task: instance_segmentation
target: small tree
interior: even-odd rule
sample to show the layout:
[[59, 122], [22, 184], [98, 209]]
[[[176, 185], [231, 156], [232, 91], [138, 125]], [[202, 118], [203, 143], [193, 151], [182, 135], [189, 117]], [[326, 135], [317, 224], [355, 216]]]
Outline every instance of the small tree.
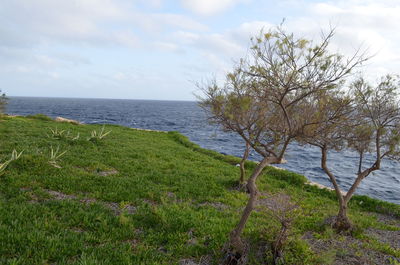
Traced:
[[274, 237], [271, 245], [272, 263], [275, 264], [284, 264], [284, 249], [288, 241], [290, 234], [291, 227], [299, 212], [299, 206], [296, 202], [292, 202], [291, 197], [286, 194], [282, 193], [278, 193], [269, 198], [264, 202], [259, 204], [265, 206], [264, 212], [271, 218], [279, 223], [279, 227]]
[[[374, 171], [380, 170], [382, 158], [394, 158], [399, 156], [398, 145], [400, 141], [400, 108], [398, 95], [399, 81], [394, 77], [389, 75], [382, 78], [379, 84], [373, 88], [364, 79], [360, 78], [351, 84], [351, 95], [346, 96], [342, 94], [330, 95], [323, 95], [314, 102], [314, 110], [309, 114], [318, 126], [310, 126], [304, 130], [305, 141], [321, 148], [321, 167], [328, 176], [336, 192], [339, 204], [339, 212], [332, 226], [339, 231], [347, 231], [351, 229], [352, 225], [347, 215], [348, 204], [362, 180]], [[342, 150], [350, 149], [355, 151], [359, 156], [355, 181], [344, 196], [337, 182], [336, 176], [331, 171], [327, 163], [329, 150]], [[374, 162], [367, 165], [363, 159], [366, 154], [374, 155]], [[326, 120], [321, 123], [321, 119]]]
[[323, 37], [321, 42], [316, 45], [307, 40], [295, 38], [293, 34], [288, 34], [280, 26], [253, 39], [250, 57], [242, 60], [228, 76], [224, 85], [220, 87], [215, 81], [203, 88], [204, 96], [201, 100], [200, 104], [208, 113], [212, 121], [218, 123], [226, 130], [236, 132], [263, 158], [253, 171], [247, 182], [247, 186], [250, 196], [239, 222], [235, 229], [231, 233], [227, 250], [229, 255], [225, 263], [230, 263], [232, 258], [236, 260], [243, 256], [245, 247], [241, 239], [241, 235], [248, 219], [254, 208], [258, 195], [256, 183], [257, 178], [267, 165], [272, 164], [282, 163], [286, 149], [291, 141], [296, 138], [308, 121], [307, 117], [302, 113], [303, 107], [313, 94], [328, 90], [335, 89], [341, 81], [353, 68], [362, 63], [365, 59], [356, 53], [351, 59], [344, 59], [341, 55], [328, 53], [327, 47], [333, 35], [333, 30]]
[[0, 114], [4, 114], [5, 112], [6, 107], [8, 99], [9, 98], [7, 98], [5, 93], [1, 93], [2, 91], [0, 90]]

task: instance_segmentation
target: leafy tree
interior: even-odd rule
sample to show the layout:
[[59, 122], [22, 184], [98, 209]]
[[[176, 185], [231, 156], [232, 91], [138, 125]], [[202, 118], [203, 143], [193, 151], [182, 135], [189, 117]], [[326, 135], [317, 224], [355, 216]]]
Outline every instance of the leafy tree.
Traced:
[[[347, 215], [348, 204], [362, 180], [381, 167], [381, 160], [385, 158], [396, 158], [400, 155], [398, 148], [400, 141], [400, 117], [399, 92], [400, 84], [397, 77], [387, 75], [374, 87], [370, 85], [362, 78], [355, 80], [351, 86], [351, 94], [347, 95], [340, 94], [332, 95], [323, 95], [313, 103], [308, 116], [313, 118], [316, 125], [305, 128], [303, 140], [311, 144], [317, 146], [321, 149], [321, 167], [328, 176], [336, 192], [339, 204], [339, 212], [333, 224], [338, 231], [347, 231], [351, 229], [352, 225]], [[336, 177], [331, 171], [327, 161], [329, 150], [343, 150], [348, 149], [355, 151], [359, 158], [355, 181], [345, 194], [338, 185]], [[373, 162], [369, 164], [363, 159], [366, 154], [374, 156]], [[321, 122], [322, 118], [326, 121]]]
[[333, 30], [322, 36], [322, 40], [317, 44], [301, 38], [295, 38], [293, 34], [286, 33], [280, 26], [252, 39], [252, 46], [248, 58], [240, 60], [232, 72], [227, 75], [225, 84], [221, 85], [214, 81], [202, 87], [204, 95], [199, 104], [207, 111], [211, 120], [219, 124], [226, 130], [236, 132], [263, 158], [253, 171], [247, 182], [247, 187], [250, 194], [249, 199], [238, 224], [231, 233], [227, 249], [228, 254], [225, 263], [236, 262], [244, 257], [246, 247], [241, 237], [247, 221], [254, 208], [259, 193], [256, 184], [257, 178], [266, 166], [270, 164], [278, 164], [284, 162], [284, 155], [289, 143], [301, 133], [309, 121], [302, 111], [314, 94], [319, 93], [337, 88], [352, 69], [361, 64], [366, 59], [357, 52], [353, 57], [346, 59], [342, 56], [328, 51], [328, 45], [334, 34]]

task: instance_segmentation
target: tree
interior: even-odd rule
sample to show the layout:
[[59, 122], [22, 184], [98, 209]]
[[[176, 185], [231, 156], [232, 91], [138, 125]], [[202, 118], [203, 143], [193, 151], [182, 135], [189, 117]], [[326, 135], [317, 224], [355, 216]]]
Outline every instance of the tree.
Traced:
[[1, 89], [0, 92], [0, 114], [2, 114], [6, 111], [5, 110], [7, 103], [8, 98], [6, 97], [5, 93], [1, 94]]
[[328, 52], [328, 45], [334, 34], [333, 29], [326, 35], [322, 35], [322, 41], [315, 45], [310, 41], [299, 38], [295, 38], [293, 34], [287, 34], [280, 26], [252, 39], [251, 53], [248, 58], [240, 60], [232, 72], [227, 75], [225, 84], [221, 86], [214, 81], [202, 88], [205, 95], [200, 99], [200, 104], [207, 112], [211, 120], [219, 124], [226, 130], [236, 132], [263, 158], [254, 170], [248, 180], [247, 185], [250, 195], [249, 199], [238, 224], [231, 233], [227, 250], [228, 254], [227, 263], [241, 258], [245, 251], [245, 245], [241, 239], [241, 235], [248, 219], [254, 208], [258, 195], [256, 180], [266, 166], [270, 164], [278, 164], [284, 162], [284, 155], [289, 143], [297, 137], [309, 120], [300, 112], [313, 94], [328, 90], [335, 89], [350, 72], [354, 68], [362, 63], [366, 59], [357, 52], [350, 58], [346, 59], [341, 55]]
[[[313, 104], [320, 106], [312, 111], [315, 121], [320, 120], [322, 116], [330, 115], [330, 119], [319, 123], [318, 126], [310, 127], [304, 130], [305, 141], [321, 148], [321, 167], [328, 176], [336, 192], [339, 205], [339, 212], [332, 226], [339, 231], [347, 231], [351, 229], [352, 225], [347, 215], [348, 204], [362, 180], [375, 171], [380, 169], [382, 158], [395, 158], [399, 156], [398, 146], [400, 141], [400, 110], [398, 90], [400, 83], [396, 77], [388, 75], [383, 77], [377, 86], [373, 87], [362, 78], [355, 80], [351, 86], [351, 94], [346, 96], [340, 94], [328, 96], [324, 95]], [[328, 165], [328, 151], [333, 149], [338, 150], [348, 149], [354, 150], [359, 156], [355, 181], [345, 195], [338, 184], [336, 177], [331, 171]], [[363, 158], [367, 153], [374, 156], [373, 162], [367, 166]]]
[[263, 203], [261, 203], [265, 208], [264, 212], [271, 218], [278, 222], [279, 226], [276, 233], [273, 238], [273, 241], [271, 245], [272, 264], [284, 264], [284, 257], [283, 253], [289, 237], [291, 228], [294, 221], [298, 215], [299, 211], [299, 205], [291, 200], [291, 197], [286, 194], [282, 193], [274, 194]]

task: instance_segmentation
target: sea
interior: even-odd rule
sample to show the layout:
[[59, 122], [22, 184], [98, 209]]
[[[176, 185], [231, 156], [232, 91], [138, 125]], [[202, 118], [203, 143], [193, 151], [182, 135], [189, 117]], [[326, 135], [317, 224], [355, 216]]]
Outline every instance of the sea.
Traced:
[[[145, 100], [62, 98], [20, 97], [11, 97], [7, 106], [6, 113], [16, 115], [44, 114], [54, 118], [59, 116], [80, 121], [87, 124], [116, 124], [134, 128], [168, 131], [177, 131], [188, 137], [192, 141], [204, 148], [211, 149], [221, 153], [240, 157], [244, 151], [245, 143], [237, 134], [230, 132], [225, 132], [215, 124], [210, 124], [204, 111], [194, 101], [167, 101]], [[380, 170], [373, 173], [363, 180], [356, 193], [394, 203], [400, 204], [400, 162], [384, 159]], [[288, 163], [276, 166], [305, 175], [310, 180], [329, 187], [333, 187], [320, 165], [320, 149], [310, 146], [302, 146], [294, 142], [289, 148], [285, 156]], [[328, 164], [337, 178], [339, 184], [344, 191], [348, 190], [354, 181], [356, 176], [358, 161], [357, 155], [350, 151], [336, 152], [332, 151], [328, 155]], [[261, 159], [253, 150], [248, 158], [256, 161]], [[374, 157], [370, 156], [365, 159], [366, 163], [372, 163]]]

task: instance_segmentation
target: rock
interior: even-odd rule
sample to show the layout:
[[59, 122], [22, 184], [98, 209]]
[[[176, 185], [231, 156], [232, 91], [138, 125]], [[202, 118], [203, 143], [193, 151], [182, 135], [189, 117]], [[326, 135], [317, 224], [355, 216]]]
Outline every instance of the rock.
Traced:
[[62, 118], [64, 117], [56, 117], [55, 120], [57, 122], [64, 122], [73, 124], [78, 125], [82, 124], [78, 121], [70, 119]]

